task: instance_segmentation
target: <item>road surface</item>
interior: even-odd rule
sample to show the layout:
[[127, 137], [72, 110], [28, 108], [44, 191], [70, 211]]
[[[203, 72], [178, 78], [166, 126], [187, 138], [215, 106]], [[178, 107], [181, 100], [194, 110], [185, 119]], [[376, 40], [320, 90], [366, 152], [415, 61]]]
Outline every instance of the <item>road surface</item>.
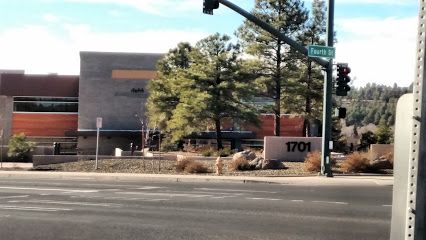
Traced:
[[22, 240], [99, 239], [106, 240], [129, 239], [234, 239], [245, 239], [338, 240], [389, 239], [391, 212], [392, 187], [374, 184], [355, 186], [325, 186], [249, 183], [170, 182], [93, 180], [87, 179], [23, 179], [12, 177], [2, 177], [0, 181], [0, 231], [2, 240]]

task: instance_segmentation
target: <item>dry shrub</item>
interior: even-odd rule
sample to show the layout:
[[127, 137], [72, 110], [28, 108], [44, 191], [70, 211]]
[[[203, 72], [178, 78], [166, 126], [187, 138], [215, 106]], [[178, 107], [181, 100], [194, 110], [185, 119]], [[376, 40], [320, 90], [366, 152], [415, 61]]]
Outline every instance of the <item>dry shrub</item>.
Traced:
[[340, 166], [342, 171], [347, 173], [350, 172], [368, 172], [370, 169], [370, 163], [369, 154], [365, 152], [354, 152], [346, 157], [346, 159]]
[[195, 161], [191, 161], [185, 168], [184, 171], [188, 173], [207, 173], [209, 172], [208, 169], [203, 163]]
[[241, 171], [250, 170], [249, 161], [243, 158], [237, 158], [235, 159], [234, 159], [229, 163], [228, 168], [231, 171]]
[[310, 152], [312, 153], [308, 153], [306, 157], [303, 165], [303, 169], [306, 171], [311, 172], [319, 172], [321, 169], [321, 153], [319, 152]]
[[176, 170], [177, 172], [181, 172], [185, 170], [190, 163], [194, 161], [189, 159], [185, 157], [184, 158], [178, 159], [177, 163], [176, 164]]
[[207, 167], [203, 164], [200, 162], [195, 161], [191, 159], [185, 158], [184, 158], [179, 161], [177, 161], [176, 167], [176, 171], [179, 172], [196, 173], [207, 173], [209, 172]]
[[388, 153], [383, 156], [393, 167], [394, 163], [394, 153], [392, 152], [388, 152], [390, 153]]

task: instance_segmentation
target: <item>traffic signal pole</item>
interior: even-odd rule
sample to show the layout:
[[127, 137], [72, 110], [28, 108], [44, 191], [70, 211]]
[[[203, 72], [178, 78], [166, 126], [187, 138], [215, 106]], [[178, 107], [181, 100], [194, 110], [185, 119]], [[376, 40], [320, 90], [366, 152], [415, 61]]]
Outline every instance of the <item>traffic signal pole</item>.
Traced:
[[[323, 118], [322, 141], [322, 147], [321, 170], [321, 174], [328, 177], [332, 177], [331, 160], [330, 151], [331, 153], [332, 144], [330, 144], [332, 141], [331, 137], [332, 121], [332, 102], [333, 80], [333, 61], [331, 58], [325, 68], [326, 73], [325, 78], [324, 88], [323, 107]], [[327, 47], [333, 47], [334, 43], [334, 0], [328, 0], [328, 11], [327, 34]]]
[[[315, 57], [309, 59], [322, 66], [326, 73], [325, 79], [324, 90], [323, 121], [323, 140], [322, 149], [321, 174], [325, 175], [328, 177], [332, 177], [330, 155], [331, 128], [332, 118], [332, 97], [333, 83], [332, 79], [333, 67], [333, 61]], [[235, 11], [264, 30], [268, 32], [287, 44], [294, 49], [305, 56], [308, 56], [308, 49], [287, 36], [267, 23], [261, 20], [238, 6], [227, 0], [204, 0], [204, 7], [203, 11], [208, 14], [213, 14], [213, 8], [218, 8], [218, 3], [220, 3]], [[327, 28], [328, 38], [328, 46], [332, 47], [334, 43], [334, 0], [328, 0], [328, 21]]]

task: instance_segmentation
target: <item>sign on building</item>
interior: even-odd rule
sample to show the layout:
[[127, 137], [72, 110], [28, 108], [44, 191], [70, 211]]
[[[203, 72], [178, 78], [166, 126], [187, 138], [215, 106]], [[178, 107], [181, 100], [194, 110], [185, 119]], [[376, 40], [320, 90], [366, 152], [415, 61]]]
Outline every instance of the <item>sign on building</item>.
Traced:
[[264, 158], [266, 159], [296, 162], [302, 162], [305, 158], [308, 153], [317, 151], [321, 151], [322, 138], [318, 137], [264, 137]]

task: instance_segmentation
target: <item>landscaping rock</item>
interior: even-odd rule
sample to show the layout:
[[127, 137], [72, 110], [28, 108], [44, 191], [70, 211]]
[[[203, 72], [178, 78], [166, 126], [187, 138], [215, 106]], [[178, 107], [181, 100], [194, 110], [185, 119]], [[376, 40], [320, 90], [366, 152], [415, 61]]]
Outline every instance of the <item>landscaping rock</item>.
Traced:
[[244, 159], [248, 161], [252, 161], [253, 160], [257, 158], [255, 157], [257, 157], [255, 153], [249, 150], [244, 150], [246, 151], [239, 152], [233, 155], [233, 160], [239, 159], [240, 158]]
[[391, 163], [386, 159], [382, 158], [378, 158], [380, 159], [376, 159], [370, 162], [370, 167], [375, 170], [388, 169], [392, 169], [393, 167]]
[[249, 162], [250, 169], [255, 170], [260, 170], [262, 168], [262, 164], [264, 159], [260, 157], [258, 157], [253, 160]]
[[277, 160], [272, 160], [264, 159], [262, 165], [262, 169], [265, 170], [270, 169], [274, 170], [283, 169], [284, 167], [283, 163], [281, 161]]

